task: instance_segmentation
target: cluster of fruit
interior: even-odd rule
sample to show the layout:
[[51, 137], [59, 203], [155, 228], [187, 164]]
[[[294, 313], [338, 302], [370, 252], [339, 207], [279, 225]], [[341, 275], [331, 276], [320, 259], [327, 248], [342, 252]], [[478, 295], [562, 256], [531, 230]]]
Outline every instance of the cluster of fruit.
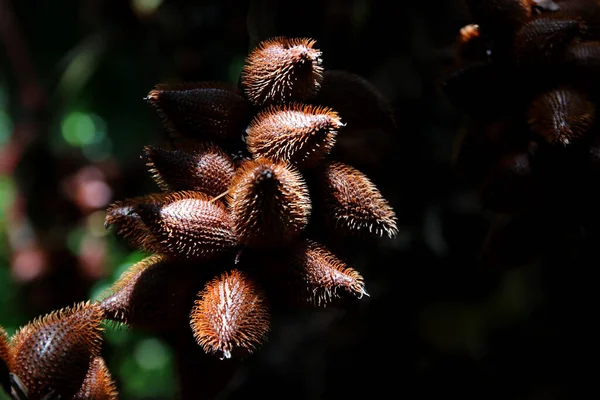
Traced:
[[474, 23], [462, 27], [458, 36], [455, 63], [443, 82], [444, 91], [466, 117], [456, 157], [457, 164], [469, 179], [479, 186], [482, 205], [496, 215], [486, 246], [495, 254], [514, 254], [516, 259], [506, 262], [516, 265], [522, 264], [532, 252], [532, 244], [551, 243], [558, 221], [571, 219], [579, 213], [583, 221], [597, 198], [593, 185], [598, 178], [600, 146], [597, 113], [600, 90], [600, 1], [577, 0], [465, 0]]
[[233, 352], [249, 353], [263, 342], [270, 327], [270, 306], [277, 302], [300, 300], [304, 304], [325, 305], [344, 295], [360, 297], [366, 294], [362, 276], [321, 243], [312, 238], [308, 226], [313, 223], [332, 228], [332, 234], [359, 233], [394, 236], [397, 231], [395, 212], [370, 179], [355, 167], [330, 157], [337, 140], [354, 120], [360, 120], [360, 107], [351, 103], [347, 123], [343, 114], [320, 101], [337, 97], [342, 104], [351, 100], [370, 102], [369, 96], [356, 99], [343, 98], [349, 90], [370, 91], [361, 79], [350, 73], [324, 72], [320, 54], [313, 39], [277, 37], [261, 42], [247, 57], [240, 78], [240, 87], [221, 82], [209, 82], [157, 85], [146, 98], [156, 111], [170, 134], [169, 145], [145, 147], [143, 156], [161, 192], [115, 202], [108, 208], [106, 224], [136, 247], [153, 254], [123, 275], [101, 304], [108, 319], [155, 330], [176, 329], [184, 319], [205, 352], [229, 359]]

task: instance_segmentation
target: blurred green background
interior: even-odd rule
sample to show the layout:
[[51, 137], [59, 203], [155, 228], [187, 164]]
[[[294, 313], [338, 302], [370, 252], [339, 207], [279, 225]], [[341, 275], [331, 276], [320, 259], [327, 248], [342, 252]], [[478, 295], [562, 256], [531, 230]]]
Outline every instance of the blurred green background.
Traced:
[[[562, 396], [564, 372], [554, 361], [561, 357], [562, 334], [545, 298], [545, 288], [538, 263], [530, 262], [522, 269], [509, 269], [481, 260], [491, 217], [480, 209], [475, 189], [457, 176], [452, 160], [462, 118], [439, 90], [439, 81], [453, 61], [455, 36], [470, 19], [460, 1], [396, 2], [354, 0], [258, 1], [89, 0], [0, 0], [0, 307], [0, 323], [10, 333], [37, 316], [100, 295], [129, 266], [144, 257], [103, 227], [105, 207], [112, 201], [157, 191], [139, 156], [144, 145], [162, 142], [167, 138], [156, 116], [142, 99], [156, 83], [171, 81], [219, 80], [237, 83], [244, 58], [254, 42], [274, 35], [313, 36], [323, 52], [324, 68], [348, 70], [367, 78], [390, 100], [400, 129], [393, 137], [372, 134], [360, 148], [366, 162], [361, 165], [397, 210], [401, 232], [396, 239], [373, 242], [363, 248], [349, 248], [345, 258], [365, 276], [370, 297], [348, 312], [327, 310], [283, 316], [275, 321], [268, 343], [227, 381], [219, 398], [277, 395], [287, 398], [311, 399], [389, 396], [420, 399], [451, 395], [483, 399], [553, 399]], [[105, 356], [123, 399], [175, 399], [177, 388], [172, 349], [159, 339], [145, 333], [107, 326]]]

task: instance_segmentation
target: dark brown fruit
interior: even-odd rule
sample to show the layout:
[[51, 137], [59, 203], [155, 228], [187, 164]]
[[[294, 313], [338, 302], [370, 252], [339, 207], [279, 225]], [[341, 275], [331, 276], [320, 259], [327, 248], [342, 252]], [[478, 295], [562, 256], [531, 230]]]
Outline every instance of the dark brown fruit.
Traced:
[[102, 329], [100, 325], [102, 318], [102, 311], [96, 304], [80, 303], [72, 307], [56, 311], [32, 322], [19, 329], [12, 339], [14, 354], [11, 367], [11, 371], [19, 377], [28, 390], [29, 399], [38, 400], [52, 392], [62, 398], [72, 398], [80, 388], [86, 376], [91, 360], [100, 354], [102, 342]]
[[165, 253], [175, 258], [190, 259], [206, 259], [219, 253], [233, 248], [237, 243], [233, 233], [231, 219], [224, 205], [219, 201], [212, 201], [211, 197], [199, 192], [187, 191], [181, 191], [147, 196], [148, 200], [135, 206], [135, 211], [157, 240], [161, 242]]
[[216, 140], [241, 137], [247, 123], [250, 109], [249, 104], [239, 91], [230, 85], [219, 82], [201, 82], [197, 83], [169, 84], [158, 84], [148, 95], [146, 99], [155, 109], [166, 127], [172, 135], [198, 139], [212, 139]]
[[230, 206], [234, 231], [240, 242], [253, 247], [266, 247], [288, 242], [304, 230], [308, 223], [312, 207], [308, 190], [303, 177], [296, 169], [285, 163], [273, 161], [266, 159], [258, 159], [244, 162], [237, 171], [230, 190], [228, 202]]
[[544, 139], [551, 144], [555, 143], [566, 145], [586, 135], [591, 128], [595, 120], [595, 104], [591, 102], [587, 99], [585, 94], [577, 90], [568, 88], [556, 88], [541, 94], [535, 98], [528, 112], [528, 120], [532, 131]]
[[202, 192], [210, 196], [215, 197], [227, 191], [234, 173], [235, 166], [230, 156], [217, 146], [209, 143], [196, 143], [187, 145], [182, 149], [169, 149], [156, 146], [147, 146], [144, 150], [144, 157], [147, 161], [147, 165], [153, 177], [161, 189], [165, 191], [175, 191], [190, 190]]

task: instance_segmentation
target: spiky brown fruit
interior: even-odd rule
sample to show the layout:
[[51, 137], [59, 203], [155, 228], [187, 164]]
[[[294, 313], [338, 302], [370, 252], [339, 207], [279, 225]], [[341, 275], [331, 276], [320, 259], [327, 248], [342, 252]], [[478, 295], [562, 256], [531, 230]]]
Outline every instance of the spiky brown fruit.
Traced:
[[134, 210], [152, 233], [161, 242], [165, 253], [175, 258], [200, 259], [205, 259], [224, 251], [230, 250], [237, 244], [232, 228], [230, 216], [222, 202], [213, 200], [205, 193], [190, 191], [181, 191], [177, 192], [156, 194], [146, 196], [146, 201], [140, 203], [135, 206]]
[[324, 246], [312, 240], [303, 240], [293, 247], [289, 268], [290, 274], [288, 285], [292, 287], [294, 291], [300, 295], [302, 301], [317, 306], [325, 306], [341, 295], [340, 291], [360, 298], [367, 293], [365, 289], [363, 278], [359, 272], [348, 266]]
[[11, 365], [11, 361], [12, 355], [11, 348], [8, 339], [8, 335], [2, 326], [0, 326], [0, 388], [3, 388], [7, 393], [10, 392], [10, 388], [9, 365]]
[[261, 106], [277, 103], [284, 103], [292, 101], [303, 101], [314, 95], [319, 89], [322, 78], [321, 53], [318, 49], [314, 48], [315, 40], [307, 38], [297, 38], [275, 37], [261, 42], [247, 57], [241, 75], [241, 82], [247, 96], [254, 105]]
[[583, 136], [589, 131], [595, 120], [595, 107], [594, 103], [588, 100], [585, 94], [577, 90], [564, 87], [549, 90], [541, 94], [533, 101], [528, 113], [528, 121], [532, 131], [550, 143], [557, 143], [566, 145]]
[[596, 0], [553, 0], [555, 4], [555, 7], [560, 14], [566, 16], [580, 18], [590, 27], [590, 36], [593, 36], [597, 38], [600, 31], [600, 1]]
[[145, 146], [143, 155], [147, 162], [150, 172], [160, 188], [166, 191], [174, 191], [191, 190], [203, 192], [210, 196], [215, 197], [227, 191], [234, 173], [235, 166], [230, 156], [225, 153], [221, 148], [211, 143], [187, 144], [183, 149], [171, 149], [155, 146]]
[[386, 234], [390, 237], [394, 237], [398, 232], [396, 215], [394, 211], [380, 192], [367, 176], [355, 168], [344, 163], [332, 161], [325, 166], [322, 173], [321, 186], [324, 199], [324, 205], [328, 222], [346, 232], [370, 232], [380, 236]]
[[196, 293], [198, 283], [192, 267], [198, 267], [171, 260], [161, 255], [152, 255], [140, 261], [132, 266], [121, 275], [99, 302], [99, 306], [103, 311], [105, 319], [156, 332], [174, 331], [180, 328], [180, 322], [187, 319], [187, 306], [192, 303]]
[[257, 115], [249, 125], [247, 140], [248, 149], [255, 158], [268, 158], [278, 161], [288, 162], [300, 168], [311, 167], [317, 165], [327, 156], [334, 145], [338, 131], [343, 125], [337, 113], [330, 108], [296, 103], [288, 105], [268, 107]]
[[272, 246], [287, 242], [302, 232], [308, 223], [312, 207], [308, 189], [302, 175], [293, 167], [286, 163], [261, 158], [256, 160], [249, 160], [242, 163], [236, 172], [228, 196], [228, 202], [230, 206], [234, 231], [240, 242], [252, 247]]
[[[597, 90], [600, 86], [600, 77], [598, 73], [600, 69], [600, 41], [597, 40], [573, 43], [567, 50], [566, 57], [566, 65], [571, 68], [570, 74], [578, 85], [585, 87], [593, 91]], [[600, 25], [597, 27], [600, 29]]]
[[579, 67], [594, 69], [595, 72], [600, 66], [600, 41], [587, 41], [575, 43], [567, 49], [567, 61]]
[[265, 296], [260, 288], [249, 276], [242, 272], [234, 269], [221, 275], [208, 283], [200, 293], [190, 316], [190, 324], [195, 337], [199, 345], [209, 354], [217, 354], [222, 358], [231, 358], [233, 351], [237, 349], [250, 353], [263, 342], [270, 326], [268, 309]]
[[102, 342], [102, 329], [100, 325], [102, 318], [102, 312], [96, 304], [87, 302], [77, 304], [72, 307], [65, 308], [39, 318], [19, 329], [11, 339], [14, 355], [11, 364], [11, 371], [21, 379], [28, 391], [29, 399], [36, 400], [40, 399], [52, 392], [62, 398], [72, 398], [82, 385], [92, 359], [100, 354]]
[[198, 139], [203, 138], [217, 139], [237, 138], [241, 136], [248, 121], [249, 111], [249, 104], [240, 92], [229, 84], [220, 82], [200, 82], [198, 83], [166, 84], [159, 84], [147, 95], [146, 100], [154, 107], [166, 128], [172, 135]]
[[550, 16], [541, 16], [530, 21], [522, 26], [516, 34], [514, 46], [516, 59], [520, 64], [543, 63], [561, 61], [566, 60], [568, 47], [582, 38], [587, 28], [585, 24], [580, 20], [575, 18], [570, 18]]
[[122, 237], [133, 246], [144, 251], [155, 253], [161, 253], [163, 250], [163, 245], [154, 236], [142, 220], [135, 210], [136, 206], [148, 200], [147, 196], [136, 197], [114, 202], [107, 209], [107, 214], [105, 218], [105, 227], [114, 229], [116, 234]]
[[10, 344], [9, 346], [8, 336], [6, 332], [3, 327], [0, 326], [0, 362], [4, 361], [7, 365], [11, 363], [9, 361], [11, 357]]
[[115, 384], [103, 358], [98, 356], [93, 359], [90, 365], [82, 386], [73, 398], [73, 400], [118, 400], [118, 393]]

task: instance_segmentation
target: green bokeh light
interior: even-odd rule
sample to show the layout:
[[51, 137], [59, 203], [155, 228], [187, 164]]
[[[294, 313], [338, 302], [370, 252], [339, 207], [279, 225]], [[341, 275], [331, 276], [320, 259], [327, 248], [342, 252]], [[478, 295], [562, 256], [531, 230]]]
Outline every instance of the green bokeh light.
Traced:
[[135, 349], [135, 357], [136, 361], [142, 369], [152, 370], [164, 368], [171, 358], [170, 350], [160, 341], [154, 338], [149, 338], [139, 342]]
[[77, 111], [67, 113], [61, 122], [61, 129], [62, 135], [65, 141], [72, 146], [77, 147], [83, 147], [101, 143], [106, 140], [106, 125], [103, 119], [96, 114]]
[[154, 13], [161, 4], [162, 4], [163, 0], [132, 0], [132, 5], [135, 11], [143, 15], [150, 14]]
[[118, 374], [129, 378], [122, 381], [121, 392], [124, 398], [139, 398], [150, 397], [155, 398], [159, 396], [169, 398], [174, 398], [175, 392], [175, 380], [172, 351], [160, 340], [150, 336], [142, 336], [138, 334], [132, 334], [127, 350], [128, 354], [120, 353], [118, 359]]
[[0, 109], [0, 145], [5, 144], [10, 139], [13, 128], [13, 123], [11, 118], [5, 110]]
[[6, 222], [5, 220], [7, 211], [13, 202], [15, 198], [16, 194], [16, 189], [15, 184], [12, 178], [8, 176], [0, 176], [0, 230], [4, 230]]

